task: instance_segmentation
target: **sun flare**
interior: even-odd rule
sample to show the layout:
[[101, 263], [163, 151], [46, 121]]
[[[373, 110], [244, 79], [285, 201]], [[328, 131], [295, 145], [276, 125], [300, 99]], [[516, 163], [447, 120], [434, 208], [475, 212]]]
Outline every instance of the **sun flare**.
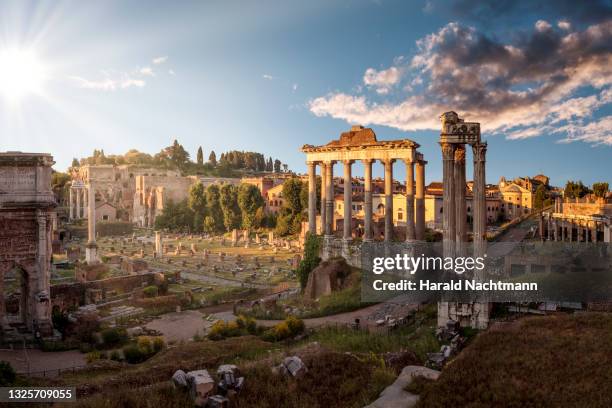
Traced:
[[34, 51], [15, 48], [10, 49], [0, 50], [0, 92], [9, 102], [14, 103], [19, 102], [28, 95], [40, 93], [45, 79], [45, 68]]

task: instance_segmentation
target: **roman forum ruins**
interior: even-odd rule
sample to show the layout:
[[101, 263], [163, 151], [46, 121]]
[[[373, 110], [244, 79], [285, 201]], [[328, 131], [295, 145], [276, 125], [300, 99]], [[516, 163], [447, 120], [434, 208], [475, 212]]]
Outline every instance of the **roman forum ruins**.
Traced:
[[[326, 241], [330, 242], [333, 237], [334, 192], [333, 183], [333, 165], [337, 162], [343, 162], [344, 198], [343, 242], [347, 243], [352, 240], [352, 164], [357, 160], [361, 160], [365, 168], [364, 204], [364, 242], [372, 241], [372, 163], [378, 160], [384, 164], [385, 206], [385, 216], [384, 241], [392, 241], [393, 229], [393, 163], [398, 159], [406, 163], [406, 242], [424, 239], [425, 221], [424, 201], [425, 183], [425, 162], [416, 142], [407, 139], [390, 141], [378, 141], [373, 130], [359, 126], [353, 126], [350, 131], [342, 133], [339, 139], [322, 146], [304, 145], [301, 150], [307, 155], [309, 194], [308, 231], [316, 234], [316, 165], [321, 166], [321, 223]], [[465, 121], [452, 111], [441, 115], [442, 127], [440, 138], [443, 160], [443, 257], [467, 256], [468, 231], [465, 199], [466, 189], [466, 145], [472, 146], [474, 167], [473, 208], [473, 257], [483, 257], [486, 250], [486, 211], [485, 168], [487, 144], [481, 141], [479, 123]], [[441, 301], [438, 306], [438, 325], [443, 326], [451, 319], [476, 328], [487, 328], [489, 317], [489, 303], [464, 304]]]
[[333, 182], [333, 165], [337, 162], [342, 162], [344, 167], [344, 209], [343, 240], [346, 244], [352, 240], [352, 164], [359, 159], [364, 164], [364, 198], [365, 206], [364, 229], [364, 242], [373, 241], [372, 226], [372, 164], [379, 160], [384, 166], [384, 189], [385, 199], [384, 222], [384, 241], [391, 241], [393, 232], [393, 162], [402, 160], [406, 166], [406, 222], [407, 228], [406, 241], [424, 240], [425, 218], [424, 195], [425, 191], [425, 162], [422, 154], [417, 151], [419, 145], [415, 142], [407, 139], [387, 141], [378, 141], [373, 130], [359, 126], [353, 126], [350, 131], [342, 133], [339, 140], [335, 140], [322, 146], [303, 145], [302, 150], [307, 156], [309, 194], [308, 199], [308, 231], [316, 234], [316, 167], [320, 165], [322, 182], [321, 195], [321, 225], [327, 242], [333, 238], [334, 187]]
[[[50, 272], [52, 232], [52, 225], [55, 218], [55, 198], [51, 188], [51, 167], [54, 163], [52, 156], [45, 154], [37, 154], [14, 152], [0, 153], [0, 324], [5, 333], [10, 332], [14, 326], [22, 326], [33, 332], [44, 336], [53, 334], [51, 318], [50, 295]], [[13, 277], [21, 283], [18, 317], [7, 314], [4, 296], [4, 284], [6, 275]]]

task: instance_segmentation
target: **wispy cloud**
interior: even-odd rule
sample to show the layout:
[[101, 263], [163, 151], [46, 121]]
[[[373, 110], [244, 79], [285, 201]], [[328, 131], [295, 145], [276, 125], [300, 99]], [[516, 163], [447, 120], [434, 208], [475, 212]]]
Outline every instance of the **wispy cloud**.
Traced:
[[161, 56], [159, 57], [153, 58], [152, 63], [156, 65], [158, 65], [162, 64], [167, 61], [168, 57], [166, 56]]
[[107, 78], [99, 80], [91, 80], [77, 76], [69, 77], [76, 82], [80, 88], [105, 91], [114, 91], [122, 89], [126, 89], [132, 87], [142, 88], [147, 84], [143, 79], [137, 79], [126, 76], [117, 79]]
[[149, 76], [155, 76], [155, 75], [152, 68], [147, 66], [140, 69], [139, 71], [142, 75]]
[[263, 74], [262, 77], [263, 79], [268, 80], [272, 80], [275, 78], [272, 75], [268, 74]]

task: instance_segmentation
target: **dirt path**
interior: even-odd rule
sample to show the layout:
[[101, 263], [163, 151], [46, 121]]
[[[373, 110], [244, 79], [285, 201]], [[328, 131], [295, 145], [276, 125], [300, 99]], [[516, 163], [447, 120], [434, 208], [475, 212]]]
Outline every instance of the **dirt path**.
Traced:
[[62, 370], [71, 368], [84, 366], [86, 363], [85, 355], [77, 350], [64, 351], [60, 352], [45, 352], [35, 349], [29, 349], [25, 350], [0, 350], [0, 360], [9, 362], [16, 372], [21, 374], [32, 373], [37, 376], [43, 376], [52, 377], [58, 374], [57, 370]]

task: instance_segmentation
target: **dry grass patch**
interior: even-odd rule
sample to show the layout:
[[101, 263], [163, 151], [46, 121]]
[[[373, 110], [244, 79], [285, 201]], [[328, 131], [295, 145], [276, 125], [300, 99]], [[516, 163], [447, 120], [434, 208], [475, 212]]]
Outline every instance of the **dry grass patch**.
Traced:
[[436, 383], [424, 387], [418, 407], [552, 407], [612, 407], [612, 395], [610, 391], [612, 380], [612, 314], [589, 313], [526, 318], [515, 324], [481, 333], [459, 356], [447, 366]]

